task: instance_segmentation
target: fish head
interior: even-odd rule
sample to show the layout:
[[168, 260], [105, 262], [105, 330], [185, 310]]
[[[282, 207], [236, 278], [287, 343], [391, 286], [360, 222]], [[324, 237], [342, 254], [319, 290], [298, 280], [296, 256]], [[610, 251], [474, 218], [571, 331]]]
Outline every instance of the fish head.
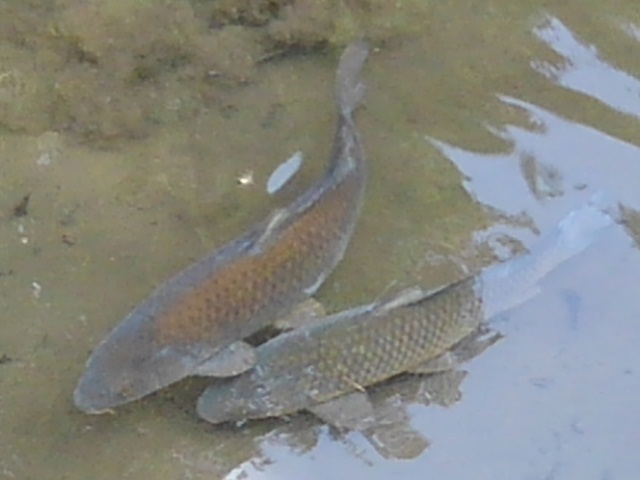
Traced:
[[208, 387], [199, 398], [197, 404], [197, 413], [203, 419], [213, 424], [276, 416], [292, 413], [305, 407], [308, 398], [303, 387], [299, 384], [300, 378], [285, 374], [281, 375], [269, 375], [263, 366], [259, 365], [252, 370], [233, 378], [217, 381]]
[[193, 345], [159, 345], [154, 339], [153, 332], [144, 325], [136, 325], [131, 322], [123, 322], [96, 348], [87, 362], [86, 368], [74, 392], [74, 401], [76, 406], [86, 413], [97, 414], [109, 411], [113, 408], [138, 399], [190, 375], [196, 366], [207, 353], [203, 349]]

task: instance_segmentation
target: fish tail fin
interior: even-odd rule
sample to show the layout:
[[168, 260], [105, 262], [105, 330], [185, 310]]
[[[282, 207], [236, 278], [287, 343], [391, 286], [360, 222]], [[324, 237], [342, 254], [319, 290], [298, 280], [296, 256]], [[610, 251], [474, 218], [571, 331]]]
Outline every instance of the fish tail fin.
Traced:
[[361, 72], [369, 53], [370, 49], [369, 44], [365, 41], [361, 40], [350, 44], [343, 53], [339, 63], [336, 79], [337, 99], [340, 111], [344, 116], [350, 116], [355, 109], [361, 104], [365, 91], [365, 86], [360, 77]]
[[550, 232], [542, 237], [528, 254], [485, 269], [481, 275], [483, 304], [487, 317], [491, 317], [523, 303], [537, 293], [539, 289], [538, 282], [562, 263], [581, 253], [600, 238], [602, 233], [617, 220], [615, 208], [606, 204], [602, 195], [597, 193], [584, 206], [572, 211]]
[[549, 236], [555, 253], [552, 267], [580, 253], [587, 248], [599, 238], [599, 233], [616, 221], [617, 214], [614, 206], [607, 203], [602, 193], [598, 193], [591, 198], [587, 204], [570, 212], [558, 225], [555, 231]]

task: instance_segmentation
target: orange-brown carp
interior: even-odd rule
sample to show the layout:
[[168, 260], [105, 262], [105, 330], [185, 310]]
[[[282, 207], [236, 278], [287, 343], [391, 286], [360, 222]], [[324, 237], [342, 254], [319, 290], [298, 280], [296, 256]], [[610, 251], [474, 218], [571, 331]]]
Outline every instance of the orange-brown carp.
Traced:
[[278, 210], [244, 234], [191, 266], [161, 286], [119, 324], [93, 352], [74, 394], [75, 406], [88, 413], [99, 413], [137, 399], [190, 375], [226, 376], [236, 374], [252, 366], [255, 355], [248, 345], [238, 342], [286, 315], [298, 304], [314, 294], [342, 258], [352, 235], [361, 204], [367, 176], [364, 151], [354, 124], [353, 114], [365, 92], [359, 76], [370, 49], [365, 42], [357, 42], [347, 47], [341, 58], [336, 75], [336, 91], [339, 113], [330, 167], [322, 179], [288, 206]]
[[336, 314], [313, 324], [279, 336], [258, 347], [256, 364], [253, 369], [236, 377], [215, 382], [199, 398], [197, 408], [201, 418], [213, 423], [277, 416], [308, 409], [333, 425], [344, 425], [350, 408], [361, 409], [352, 418], [357, 418], [367, 411], [365, 388], [404, 372], [424, 373], [441, 368], [451, 348], [481, 326], [487, 320], [525, 301], [537, 292], [538, 281], [557, 265], [586, 248], [606, 228], [613, 223], [613, 219], [592, 203], [569, 214], [556, 229], [542, 238], [529, 254], [487, 268], [477, 275], [433, 292], [427, 292], [419, 287], [406, 290], [389, 299]]

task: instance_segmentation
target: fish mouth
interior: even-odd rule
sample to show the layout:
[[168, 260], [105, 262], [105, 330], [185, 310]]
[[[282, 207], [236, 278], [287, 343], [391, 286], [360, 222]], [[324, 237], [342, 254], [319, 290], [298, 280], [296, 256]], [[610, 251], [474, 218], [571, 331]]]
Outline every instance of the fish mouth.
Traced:
[[112, 413], [114, 408], [134, 400], [138, 398], [131, 395], [126, 395], [129, 390], [126, 383], [120, 388], [116, 390], [110, 387], [101, 377], [96, 375], [88, 370], [80, 379], [73, 395], [74, 404], [81, 411], [88, 414], [95, 414]]
[[89, 414], [96, 415], [113, 412], [114, 402], [110, 402], [106, 400], [106, 395], [95, 395], [95, 392], [90, 396], [86, 394], [86, 389], [79, 385], [74, 392], [73, 398], [75, 406], [84, 413]]
[[87, 414], [100, 414], [112, 412], [114, 407], [123, 402], [114, 401], [105, 388], [96, 390], [94, 386], [89, 386], [87, 381], [83, 378], [82, 378], [75, 390], [73, 396], [74, 404], [78, 409]]
[[177, 349], [169, 348], [148, 355], [149, 349], [127, 344], [123, 347], [114, 347], [112, 342], [107, 342], [98, 347], [90, 358], [73, 394], [74, 403], [79, 410], [89, 414], [99, 414], [108, 412], [112, 409], [137, 400], [180, 380], [189, 374], [191, 365], [196, 362]]

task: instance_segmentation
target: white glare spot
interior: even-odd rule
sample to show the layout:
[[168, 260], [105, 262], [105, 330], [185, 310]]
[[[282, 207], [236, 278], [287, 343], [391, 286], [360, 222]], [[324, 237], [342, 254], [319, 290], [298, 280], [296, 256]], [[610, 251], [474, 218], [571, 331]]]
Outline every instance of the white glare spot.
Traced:
[[287, 183], [288, 183], [299, 170], [302, 164], [303, 158], [303, 152], [297, 151], [289, 158], [275, 169], [267, 181], [267, 192], [272, 195], [278, 191]]

